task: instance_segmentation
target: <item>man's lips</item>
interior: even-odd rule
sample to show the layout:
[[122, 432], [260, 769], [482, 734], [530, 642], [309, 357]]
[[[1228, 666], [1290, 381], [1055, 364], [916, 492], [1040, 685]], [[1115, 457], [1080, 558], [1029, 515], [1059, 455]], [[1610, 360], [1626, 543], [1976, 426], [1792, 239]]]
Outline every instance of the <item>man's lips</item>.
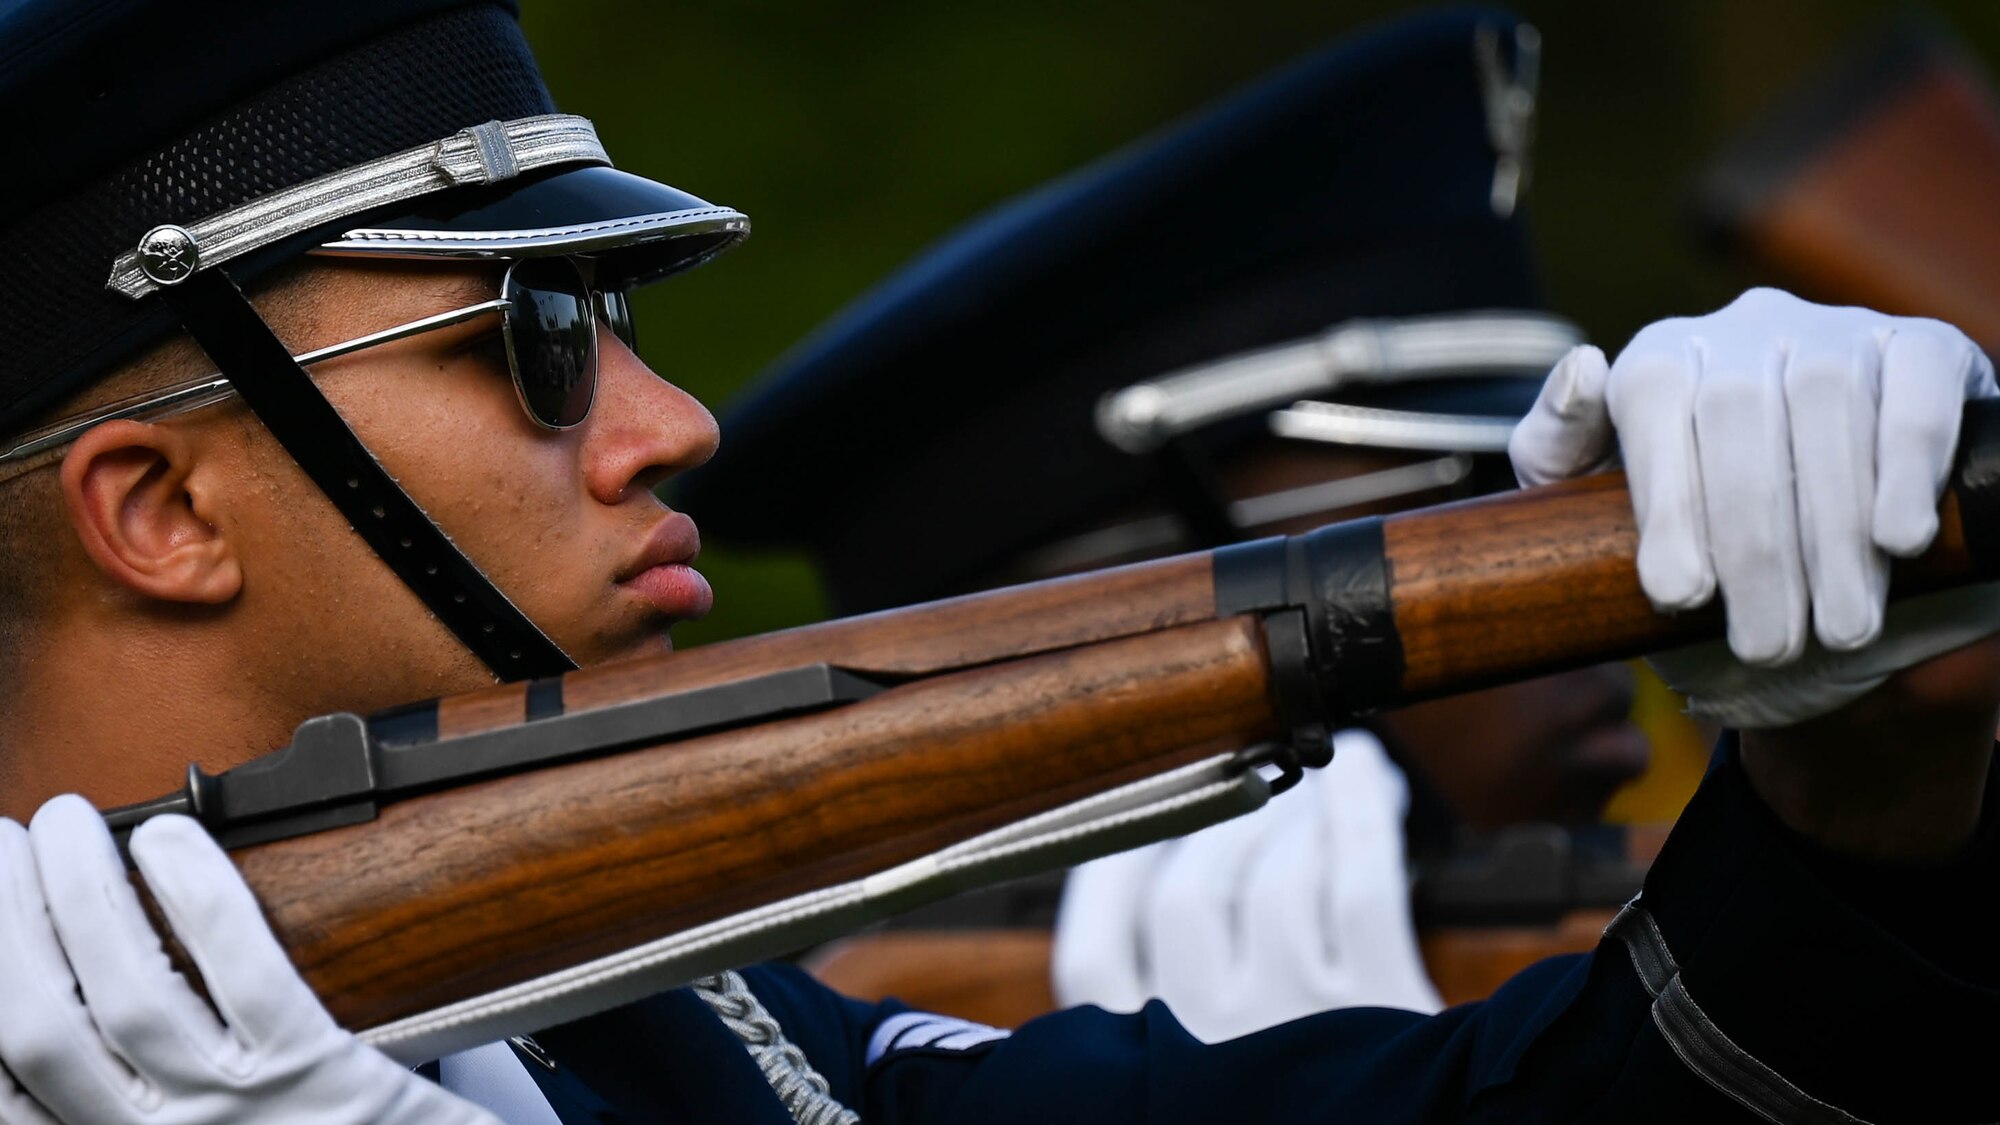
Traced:
[[665, 615], [678, 619], [694, 619], [706, 614], [712, 606], [713, 594], [705, 577], [691, 565], [701, 551], [699, 533], [693, 521], [683, 513], [669, 512], [650, 532], [633, 561], [619, 572], [617, 584], [640, 596]]
[[711, 609], [713, 600], [712, 590], [704, 576], [691, 566], [680, 563], [666, 563], [649, 568], [620, 584], [639, 595], [665, 615], [681, 621], [702, 617]]

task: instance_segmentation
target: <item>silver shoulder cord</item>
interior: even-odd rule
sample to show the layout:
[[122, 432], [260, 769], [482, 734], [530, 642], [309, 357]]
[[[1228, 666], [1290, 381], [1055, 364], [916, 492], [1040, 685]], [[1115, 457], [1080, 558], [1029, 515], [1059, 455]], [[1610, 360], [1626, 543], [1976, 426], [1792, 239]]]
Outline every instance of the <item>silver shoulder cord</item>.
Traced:
[[692, 981], [691, 988], [716, 1014], [724, 1024], [744, 1044], [782, 1104], [799, 1125], [859, 1125], [860, 1116], [831, 1097], [827, 1080], [813, 1068], [801, 1049], [789, 1041], [773, 1016], [761, 1004], [740, 974], [733, 970]]

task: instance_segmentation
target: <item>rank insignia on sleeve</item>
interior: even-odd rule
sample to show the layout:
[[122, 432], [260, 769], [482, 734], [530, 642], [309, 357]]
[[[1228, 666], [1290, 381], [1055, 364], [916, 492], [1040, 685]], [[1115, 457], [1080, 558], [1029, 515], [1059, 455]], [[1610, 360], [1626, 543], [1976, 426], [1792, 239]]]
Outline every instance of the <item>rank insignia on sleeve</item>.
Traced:
[[967, 1051], [1009, 1037], [1010, 1031], [953, 1017], [915, 1011], [900, 1013], [890, 1017], [877, 1026], [869, 1041], [866, 1060], [870, 1066], [890, 1055], [912, 1051]]

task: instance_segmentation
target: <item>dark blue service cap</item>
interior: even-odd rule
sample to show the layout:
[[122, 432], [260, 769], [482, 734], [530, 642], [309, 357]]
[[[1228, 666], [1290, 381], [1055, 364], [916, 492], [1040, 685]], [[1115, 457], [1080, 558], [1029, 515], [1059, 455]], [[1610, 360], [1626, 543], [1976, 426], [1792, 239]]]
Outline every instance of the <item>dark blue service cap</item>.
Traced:
[[[27, 0], [0, 6], [0, 115], [6, 119], [9, 175], [0, 185], [0, 436], [12, 433], [170, 331], [177, 323], [151, 291], [157, 279], [136, 264], [142, 240], [205, 266], [221, 264], [242, 284], [307, 251], [387, 257], [511, 257], [556, 253], [610, 254], [621, 263], [602, 276], [635, 283], [694, 265], [740, 239], [748, 228], [741, 215], [611, 167], [588, 121], [557, 114], [517, 23], [515, 3], [472, 0], [354, 0], [309, 4], [240, 0]], [[165, 224], [193, 233], [177, 245], [147, 238]]]
[[[1400, 318], [1458, 310], [1534, 310], [1539, 303], [1528, 239], [1513, 199], [1523, 176], [1537, 46], [1533, 30], [1498, 10], [1452, 8], [1401, 19], [1322, 49], [1185, 121], [1000, 207], [940, 242], [809, 336], [724, 414], [720, 455], [689, 478], [678, 499], [718, 542], [811, 551], [841, 612], [868, 609], [956, 591], [1023, 551], [1163, 489], [1161, 460], [1116, 448], [1097, 424], [1100, 402], [1117, 389], [1257, 349], [1301, 347], [1354, 318]], [[1351, 405], [1517, 418], [1531, 401], [1548, 363], [1545, 355], [1505, 373], [1440, 371], [1342, 394]], [[1260, 414], [1201, 427], [1183, 437], [1214, 452], [1269, 432]]]

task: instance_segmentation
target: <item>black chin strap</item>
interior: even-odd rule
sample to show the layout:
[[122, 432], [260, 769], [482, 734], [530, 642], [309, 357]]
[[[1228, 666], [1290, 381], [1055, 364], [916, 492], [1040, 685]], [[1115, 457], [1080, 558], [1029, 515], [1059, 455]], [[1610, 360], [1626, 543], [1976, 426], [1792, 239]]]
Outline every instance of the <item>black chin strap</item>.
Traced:
[[575, 669], [577, 664], [500, 592], [403, 491], [360, 442], [229, 277], [213, 267], [159, 291], [190, 333], [264, 424], [370, 546], [445, 625], [503, 681], [547, 677]]

